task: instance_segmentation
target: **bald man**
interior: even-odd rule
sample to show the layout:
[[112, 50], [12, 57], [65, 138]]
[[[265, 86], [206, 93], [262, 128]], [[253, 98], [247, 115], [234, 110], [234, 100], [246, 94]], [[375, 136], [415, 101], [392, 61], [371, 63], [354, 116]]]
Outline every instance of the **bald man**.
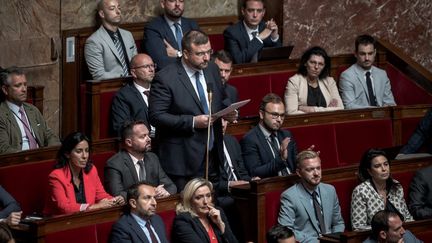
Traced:
[[122, 19], [121, 12], [121, 8], [118, 0], [97, 0], [97, 7], [98, 15], [102, 23], [101, 27], [96, 31], [86, 40], [84, 52], [85, 59], [93, 79], [97, 80], [124, 77], [130, 75], [129, 70], [131, 58], [137, 54], [137, 49], [131, 32], [123, 29], [119, 28]]
[[144, 121], [146, 126], [150, 128], [151, 127], [150, 135], [154, 134], [154, 128], [150, 126], [148, 114], [148, 96], [153, 78], [154, 78], [156, 66], [150, 56], [146, 54], [138, 54], [132, 58], [130, 72], [134, 80], [121, 88], [116, 94], [113, 100], [111, 111], [112, 119], [111, 119], [113, 131], [119, 136], [122, 127], [126, 121], [133, 121], [140, 120]]

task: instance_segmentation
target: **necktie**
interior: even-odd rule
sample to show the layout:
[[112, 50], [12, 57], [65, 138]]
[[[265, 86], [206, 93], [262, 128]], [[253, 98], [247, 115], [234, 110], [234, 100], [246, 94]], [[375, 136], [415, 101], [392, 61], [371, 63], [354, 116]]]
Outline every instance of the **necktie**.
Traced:
[[25, 135], [27, 136], [29, 143], [29, 149], [36, 149], [38, 146], [36, 141], [30, 130], [30, 127], [25, 114], [24, 108], [22, 106], [19, 108], [20, 118], [24, 126]]
[[117, 32], [116, 31], [113, 35], [114, 39], [113, 41], [116, 48], [118, 52], [121, 64], [123, 71], [123, 75], [121, 76], [127, 76], [129, 75], [128, 68], [126, 62], [125, 55]]
[[[203, 87], [201, 84], [199, 76], [200, 76], [200, 73], [197, 71], [195, 74], [195, 78], [196, 86], [197, 88], [200, 101], [201, 104], [204, 111], [204, 114], [209, 114], [209, 111]], [[214, 143], [213, 135], [213, 131], [211, 128], [210, 138], [209, 147], [210, 151], [213, 147], [213, 141]]]
[[158, 243], [157, 239], [152, 229], [151, 228], [151, 224], [149, 220], [145, 223], [147, 224], [145, 225], [147, 229], [149, 232], [151, 240], [151, 243]]
[[236, 181], [236, 179], [233, 171], [228, 161], [229, 154], [226, 148], [225, 143], [224, 144], [224, 169], [227, 175], [228, 182], [229, 181]]
[[181, 43], [182, 39], [182, 35], [181, 28], [180, 24], [177, 22], [175, 23], [174, 23], [176, 39], [178, 46], [178, 50], [181, 51], [182, 49]]
[[325, 224], [323, 216], [320, 205], [317, 199], [317, 193], [315, 190], [312, 194], [312, 198], [315, 211], [316, 216], [318, 220], [321, 232], [321, 234], [325, 234], [326, 232], [325, 227], [326, 229]]
[[370, 76], [371, 74], [368, 70], [365, 75], [366, 75], [366, 80], [368, 91], [369, 99], [371, 107], [372, 106], [377, 106], [376, 98], [373, 91], [372, 82]]
[[[251, 63], [255, 63], [258, 62], [258, 52], [254, 54], [251, 60]], [[257, 31], [252, 31], [254, 32], [251, 32], [253, 38], [252, 39], [252, 40], [256, 37], [258, 33]]]
[[147, 95], [145, 96], [149, 97], [150, 91], [151, 90], [147, 90], [143, 91], [144, 95]]
[[141, 181], [146, 180], [146, 174], [145, 169], [144, 162], [143, 160], [139, 160], [138, 163], [140, 168], [139, 169], [139, 180]]
[[[274, 153], [275, 159], [280, 153], [280, 149], [277, 141], [277, 137], [273, 132], [270, 136], [270, 143]], [[289, 173], [287, 169], [287, 166], [280, 171], [280, 175], [284, 176], [289, 175]]]
[[209, 114], [209, 112], [207, 102], [204, 91], [203, 86], [201, 84], [199, 76], [200, 76], [200, 73], [197, 71], [195, 74], [196, 87], [197, 87], [199, 98], [205, 114]]

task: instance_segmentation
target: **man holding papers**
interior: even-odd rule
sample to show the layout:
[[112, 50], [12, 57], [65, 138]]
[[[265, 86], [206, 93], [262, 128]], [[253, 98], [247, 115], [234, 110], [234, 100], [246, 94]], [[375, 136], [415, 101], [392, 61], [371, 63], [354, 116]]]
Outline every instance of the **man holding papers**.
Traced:
[[[223, 158], [222, 128], [220, 119], [210, 119], [209, 110], [213, 113], [220, 111], [231, 102], [223, 100], [224, 95], [220, 80], [221, 78], [217, 66], [213, 63], [209, 62], [212, 51], [210, 42], [206, 34], [196, 29], [185, 34], [182, 41], [182, 58], [158, 72], [154, 79], [149, 99], [149, 111], [150, 121], [156, 128], [156, 138], [159, 143], [159, 156], [162, 167], [176, 185], [180, 192], [191, 178], [204, 177], [206, 168], [205, 162], [208, 133], [207, 125], [212, 124], [209, 142], [210, 157], [209, 170], [210, 176], [218, 167], [220, 158]], [[236, 112], [232, 112], [224, 117], [232, 121], [237, 117], [230, 116]]]

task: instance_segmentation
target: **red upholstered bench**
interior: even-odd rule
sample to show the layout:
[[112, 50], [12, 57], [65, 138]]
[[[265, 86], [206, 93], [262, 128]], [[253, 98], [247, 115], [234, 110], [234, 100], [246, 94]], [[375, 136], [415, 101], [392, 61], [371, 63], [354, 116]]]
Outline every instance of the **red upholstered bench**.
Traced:
[[339, 166], [338, 149], [336, 145], [335, 129], [333, 124], [324, 124], [322, 125], [300, 126], [298, 127], [288, 128], [293, 134], [294, 138], [297, 143], [298, 152], [304, 150], [308, 148], [312, 145], [315, 145], [315, 150], [320, 152], [320, 156], [322, 163], [322, 168], [334, 168]]
[[266, 209], [265, 214], [265, 228], [266, 232], [273, 226], [278, 223], [277, 222], [277, 221], [281, 204], [280, 202], [281, 194], [282, 194], [284, 190], [277, 190], [265, 193], [265, 205]]
[[28, 215], [34, 213], [41, 214], [43, 210], [48, 184], [48, 175], [53, 169], [55, 162], [54, 160], [46, 160], [38, 162], [21, 165], [22, 164], [4, 167], [0, 167], [0, 183], [20, 204], [23, 211], [23, 215]]
[[271, 86], [271, 91], [276, 94], [280, 96], [283, 100], [284, 98], [284, 94], [288, 79], [296, 73], [293, 71], [287, 71], [285, 72], [274, 73], [270, 74]]
[[98, 238], [97, 229], [96, 225], [90, 225], [92, 226], [87, 226], [73, 229], [56, 232], [48, 234], [45, 237], [45, 243], [60, 243], [58, 242], [67, 243], [71, 242], [88, 243], [99, 243]]
[[262, 98], [271, 91], [270, 75], [255, 75], [253, 76], [249, 76], [235, 77], [230, 79], [228, 82], [237, 88], [239, 95], [239, 100], [250, 99], [252, 100], [249, 103], [240, 109], [240, 113], [241, 117], [252, 117], [258, 115], [259, 106]]
[[94, 154], [92, 155], [92, 159], [94, 166], [96, 166], [101, 182], [103, 183], [104, 179], [104, 167], [106, 163], [107, 160], [113, 156], [116, 152], [114, 151], [106, 151], [106, 152]]
[[209, 34], [209, 41], [210, 39], [211, 46], [214, 51], [214, 52], [225, 49], [224, 48], [224, 39], [223, 34]]
[[338, 197], [341, 210], [341, 213], [344, 220], [346, 229], [351, 229], [350, 217], [350, 213], [351, 195], [354, 188], [358, 185], [358, 181], [354, 174], [353, 173], [353, 177], [348, 179], [337, 181], [331, 182], [331, 184], [335, 187]]
[[392, 90], [395, 100], [398, 105], [404, 105], [425, 104], [432, 104], [432, 95], [426, 91], [416, 83], [414, 82], [391, 64], [386, 64], [386, 71], [391, 82]]
[[362, 155], [367, 149], [375, 147], [376, 148], [384, 148], [393, 146], [393, 128], [391, 119], [383, 119], [381, 120], [367, 120], [345, 123], [340, 123], [335, 126], [335, 139], [339, 157], [338, 155], [340, 165], [346, 165], [358, 163]]

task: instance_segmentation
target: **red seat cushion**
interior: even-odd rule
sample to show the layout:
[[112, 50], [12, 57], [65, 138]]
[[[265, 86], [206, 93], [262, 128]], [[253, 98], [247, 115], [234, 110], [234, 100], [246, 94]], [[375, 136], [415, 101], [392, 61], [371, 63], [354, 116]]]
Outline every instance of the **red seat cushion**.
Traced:
[[330, 124], [326, 125], [318, 125], [297, 127], [289, 129], [293, 134], [295, 140], [297, 144], [298, 151], [304, 150], [308, 148], [312, 145], [315, 145], [315, 151], [320, 151], [320, 156], [322, 163], [322, 168], [334, 168], [339, 166], [338, 151], [336, 144], [336, 140], [334, 128], [334, 125]]
[[338, 181], [336, 182], [332, 182], [331, 184], [335, 187], [339, 202], [341, 210], [341, 213], [345, 223], [346, 228], [349, 229], [351, 228], [350, 217], [350, 211], [351, 197], [353, 189], [358, 185], [358, 180], [356, 179], [354, 174], [352, 179]]
[[276, 94], [280, 96], [283, 100], [284, 98], [284, 94], [288, 79], [296, 73], [294, 71], [290, 71], [288, 72], [283, 72], [270, 74], [271, 84], [271, 91]]
[[256, 75], [254, 76], [235, 77], [229, 80], [230, 84], [236, 87], [238, 91], [239, 95], [239, 100], [250, 99], [252, 100], [249, 103], [240, 109], [240, 116], [245, 117], [249, 117], [258, 116], [259, 106], [263, 97], [271, 91], [270, 76], [268, 75]]
[[339, 164], [344, 165], [358, 163], [360, 160], [363, 153], [370, 148], [384, 148], [393, 146], [393, 140], [392, 121], [389, 119], [384, 119], [382, 120], [369, 120], [337, 124], [335, 127], [337, 148], [339, 156]]
[[73, 242], [86, 243], [98, 243], [96, 228], [96, 225], [91, 225], [93, 226], [88, 226], [69, 230], [57, 232], [46, 235], [45, 239], [45, 243], [69, 243]]
[[427, 104], [432, 104], [432, 95], [430, 94], [417, 84], [414, 82], [400, 71], [396, 69], [393, 65], [387, 63], [386, 71], [390, 80], [393, 94], [395, 98], [396, 103], [399, 105]]
[[33, 213], [41, 214], [43, 210], [48, 184], [48, 174], [52, 171], [55, 164], [54, 160], [41, 161], [41, 162], [25, 164], [25, 166], [18, 165], [14, 166], [2, 167], [0, 169], [0, 184], [14, 197], [17, 202], [19, 202], [23, 211], [23, 215], [27, 215]]
[[224, 38], [222, 34], [211, 34], [210, 33], [209, 38], [211, 45], [212, 48], [215, 52], [220, 50], [224, 49]]
[[157, 214], [162, 218], [162, 219], [165, 225], [166, 233], [166, 234], [168, 241], [171, 241], [171, 233], [174, 219], [176, 215], [175, 210], [167, 210], [169, 211], [164, 211]]
[[268, 192], [265, 195], [265, 227], [266, 232], [274, 225], [277, 223], [277, 219], [279, 214], [280, 206], [280, 197], [284, 190], [278, 190], [274, 191]]
[[106, 163], [107, 160], [112, 157], [115, 153], [115, 151], [106, 151], [106, 152], [94, 154], [92, 156], [92, 160], [94, 165], [97, 169], [101, 182], [105, 181], [104, 180], [104, 167]]

